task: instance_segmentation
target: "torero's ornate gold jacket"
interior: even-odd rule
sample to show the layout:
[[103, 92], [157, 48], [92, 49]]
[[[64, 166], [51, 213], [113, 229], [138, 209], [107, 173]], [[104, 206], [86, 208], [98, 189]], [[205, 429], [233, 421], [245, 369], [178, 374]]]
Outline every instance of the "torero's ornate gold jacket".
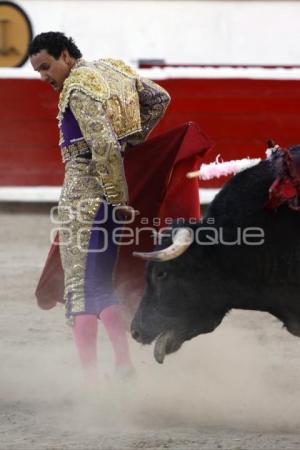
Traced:
[[122, 151], [127, 143], [134, 145], [143, 141], [162, 117], [170, 100], [168, 93], [161, 87], [152, 81], [142, 78], [130, 67], [120, 60], [104, 59], [93, 62], [87, 62], [81, 59], [74, 66], [64, 84], [59, 101], [59, 114], [60, 142], [63, 161], [66, 162], [90, 152], [97, 179], [101, 186], [107, 202], [116, 205], [128, 202], [127, 186], [122, 163]]

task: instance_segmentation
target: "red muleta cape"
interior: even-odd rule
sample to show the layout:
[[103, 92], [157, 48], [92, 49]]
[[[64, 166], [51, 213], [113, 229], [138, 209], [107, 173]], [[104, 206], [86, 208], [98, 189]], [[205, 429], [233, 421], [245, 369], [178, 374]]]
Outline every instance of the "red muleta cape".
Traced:
[[[134, 229], [147, 226], [146, 222], [151, 228], [159, 220], [162, 225], [166, 218], [200, 218], [199, 195], [199, 178], [190, 179], [186, 178], [186, 172], [198, 170], [204, 155], [212, 145], [211, 141], [201, 130], [197, 124], [190, 122], [158, 136], [125, 152], [124, 164], [129, 193], [130, 205], [141, 212], [133, 224], [127, 225]], [[132, 251], [151, 251], [153, 247], [153, 240], [150, 233], [140, 233], [140, 242], [130, 245], [121, 246], [115, 273], [115, 284], [121, 302], [125, 307], [128, 316], [133, 316], [143, 291], [145, 262], [132, 256]], [[58, 245], [52, 244], [36, 290], [37, 304], [43, 309], [49, 309], [55, 306], [57, 302], [63, 302], [64, 280]]]

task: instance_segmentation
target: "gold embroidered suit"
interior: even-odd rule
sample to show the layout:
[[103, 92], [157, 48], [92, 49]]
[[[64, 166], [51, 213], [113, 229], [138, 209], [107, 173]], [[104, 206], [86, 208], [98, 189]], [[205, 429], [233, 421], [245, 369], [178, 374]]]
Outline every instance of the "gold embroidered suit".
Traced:
[[163, 115], [170, 100], [169, 96], [165, 90], [152, 81], [142, 78], [130, 67], [121, 61], [106, 59], [91, 63], [81, 60], [76, 63], [64, 83], [59, 102], [59, 114], [60, 142], [63, 160], [66, 164], [64, 183], [59, 204], [60, 218], [62, 226], [60, 233], [60, 248], [65, 277], [65, 293], [67, 316], [82, 313], [88, 313], [85, 298], [85, 278], [91, 230], [96, 214], [102, 204], [117, 205], [126, 204], [128, 200], [127, 186], [122, 161], [122, 155], [127, 143], [134, 145], [144, 140]]

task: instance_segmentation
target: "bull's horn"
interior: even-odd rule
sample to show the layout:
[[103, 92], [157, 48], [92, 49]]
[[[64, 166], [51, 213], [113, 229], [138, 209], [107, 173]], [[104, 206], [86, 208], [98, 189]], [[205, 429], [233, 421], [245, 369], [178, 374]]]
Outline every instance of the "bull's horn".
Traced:
[[193, 241], [193, 233], [191, 229], [187, 228], [180, 228], [175, 234], [173, 238], [173, 242], [170, 246], [165, 249], [157, 251], [149, 252], [133, 252], [133, 255], [141, 258], [146, 260], [161, 261], [166, 261], [174, 259], [179, 256], [183, 254], [192, 243]]

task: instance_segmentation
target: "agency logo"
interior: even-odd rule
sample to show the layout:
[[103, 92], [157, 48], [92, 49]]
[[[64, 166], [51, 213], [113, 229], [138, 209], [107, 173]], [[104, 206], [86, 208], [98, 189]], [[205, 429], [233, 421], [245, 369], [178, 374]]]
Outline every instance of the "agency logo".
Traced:
[[0, 67], [18, 67], [23, 65], [27, 59], [27, 55], [29, 44], [32, 38], [32, 27], [29, 19], [25, 12], [20, 7], [14, 3], [9, 1], [0, 1]]

